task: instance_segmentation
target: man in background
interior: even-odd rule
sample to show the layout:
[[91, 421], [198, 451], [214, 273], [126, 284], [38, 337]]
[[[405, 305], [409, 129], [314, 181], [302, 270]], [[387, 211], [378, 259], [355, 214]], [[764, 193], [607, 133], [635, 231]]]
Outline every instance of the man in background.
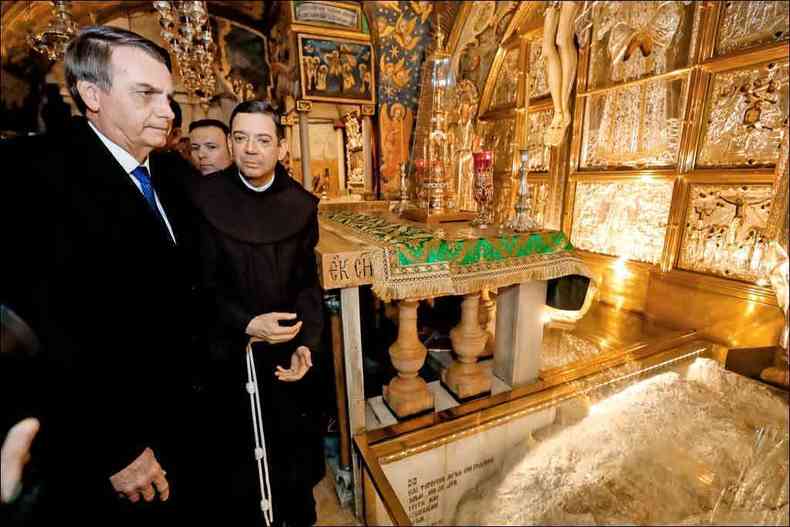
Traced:
[[191, 144], [191, 160], [195, 167], [204, 175], [210, 174], [227, 169], [232, 163], [228, 146], [228, 127], [219, 120], [211, 119], [204, 119], [190, 123], [189, 132]]

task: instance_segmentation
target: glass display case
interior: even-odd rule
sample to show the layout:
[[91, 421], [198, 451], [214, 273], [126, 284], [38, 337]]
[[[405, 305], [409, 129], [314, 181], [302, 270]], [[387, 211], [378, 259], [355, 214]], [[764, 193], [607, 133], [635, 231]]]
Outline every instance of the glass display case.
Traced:
[[354, 442], [363, 462], [364, 511], [367, 525], [681, 524], [788, 525], [788, 394], [724, 369], [714, 345], [696, 339], [667, 350], [643, 354], [635, 353], [615, 367], [604, 367], [576, 376], [574, 381], [546, 376], [540, 382], [442, 412], [431, 427], [419, 428], [409, 421], [356, 436]]

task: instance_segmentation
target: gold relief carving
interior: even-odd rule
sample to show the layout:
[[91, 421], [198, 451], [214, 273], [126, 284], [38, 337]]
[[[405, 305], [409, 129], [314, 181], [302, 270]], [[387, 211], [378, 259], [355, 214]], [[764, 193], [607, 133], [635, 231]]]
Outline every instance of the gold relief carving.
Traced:
[[529, 163], [528, 167], [531, 172], [548, 172], [549, 168], [550, 152], [550, 147], [545, 144], [544, 139], [544, 133], [551, 121], [552, 117], [552, 110], [546, 110], [528, 114], [528, 125], [527, 148], [529, 155]]
[[493, 108], [515, 105], [518, 91], [519, 69], [519, 47], [517, 46], [508, 50], [497, 74], [496, 83], [494, 89], [493, 100], [491, 106]]
[[654, 167], [671, 166], [676, 164], [688, 88], [686, 76], [678, 79], [668, 80], [659, 79], [633, 85], [591, 96], [586, 108], [584, 123], [582, 168], [633, 167]]
[[450, 114], [451, 129], [449, 135], [451, 150], [453, 187], [456, 194], [456, 205], [459, 211], [477, 211], [477, 205], [473, 197], [473, 185], [474, 177], [472, 153], [474, 149], [476, 138], [474, 127], [474, 121], [477, 115], [479, 99], [477, 89], [471, 81], [463, 80], [458, 83], [453, 96], [453, 109]]
[[737, 50], [787, 39], [790, 32], [790, 23], [787, 19], [790, 15], [790, 4], [786, 1], [727, 1], [724, 7], [724, 12], [719, 29], [716, 50], [717, 55], [722, 55]]
[[481, 121], [478, 126], [478, 133], [481, 143], [481, 149], [494, 151], [494, 171], [511, 173], [512, 169], [515, 128], [515, 117], [510, 117], [494, 121]]
[[772, 185], [692, 185], [679, 261], [679, 268], [749, 281], [756, 281], [764, 275], [764, 255], [769, 241], [765, 234], [772, 198]]
[[542, 40], [534, 40], [529, 43], [529, 98], [532, 99], [542, 97], [549, 94], [548, 82], [547, 81], [545, 60], [543, 54], [543, 47]]
[[778, 241], [780, 245], [787, 248], [789, 244], [790, 228], [790, 217], [788, 209], [788, 179], [790, 179], [790, 137], [786, 133], [782, 143], [780, 156], [775, 169], [773, 188], [773, 202], [767, 229], [767, 235], [769, 239]]
[[514, 209], [517, 183], [515, 186], [510, 172], [494, 173], [494, 193], [492, 209], [493, 211], [493, 225], [500, 225], [506, 223], [514, 214]]
[[485, 150], [492, 150], [494, 154], [494, 194], [492, 207], [493, 211], [493, 224], [503, 224], [512, 214], [515, 195], [513, 181], [513, 159], [515, 131], [515, 117], [509, 117], [493, 121], [481, 121], [478, 126], [478, 134], [480, 141], [480, 149]]
[[365, 183], [365, 177], [364, 156], [362, 140], [361, 124], [359, 120], [359, 115], [357, 111], [353, 111], [346, 114], [341, 118], [345, 126], [346, 138], [346, 146], [347, 188], [353, 192], [360, 192], [364, 191]]
[[708, 103], [705, 135], [698, 162], [702, 166], [770, 165], [776, 162], [788, 120], [788, 62], [766, 64], [746, 69], [715, 74]]
[[592, 9], [593, 27], [591, 53], [591, 65], [589, 71], [589, 88], [595, 88], [664, 73], [687, 66], [688, 62], [694, 13], [694, 6], [687, 2], [673, 1], [635, 1], [631, 2], [602, 2]]
[[649, 181], [607, 182], [578, 182], [576, 188], [571, 242], [579, 249], [655, 264], [659, 262], [662, 254], [673, 189], [673, 182], [665, 180]]
[[530, 190], [532, 205], [531, 209], [533, 217], [538, 225], [539, 226], [544, 226], [545, 214], [549, 190], [549, 186], [548, 182], [535, 182], [533, 183], [528, 183]]

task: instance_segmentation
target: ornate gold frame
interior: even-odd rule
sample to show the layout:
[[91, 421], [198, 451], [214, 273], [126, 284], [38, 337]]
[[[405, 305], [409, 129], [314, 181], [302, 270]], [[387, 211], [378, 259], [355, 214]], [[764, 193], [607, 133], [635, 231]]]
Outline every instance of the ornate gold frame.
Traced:
[[[360, 105], [371, 104], [375, 104], [376, 100], [376, 84], [374, 70], [376, 66], [375, 51], [372, 44], [368, 41], [349, 38], [337, 38], [320, 34], [308, 33], [299, 33], [297, 36], [297, 46], [300, 76], [300, 82], [302, 99], [307, 100]], [[302, 43], [304, 38], [327, 40], [340, 43], [349, 43], [360, 45], [368, 46], [371, 54], [371, 80], [370, 89], [371, 97], [368, 99], [354, 99], [339, 97], [307, 95], [306, 86], [306, 77], [303, 60], [302, 49]]]
[[290, 11], [291, 21], [295, 24], [334, 30], [353, 31], [362, 32], [363, 23], [362, 19], [363, 15], [361, 7], [358, 4], [333, 1], [324, 1], [319, 3], [329, 5], [347, 10], [356, 12], [358, 24], [356, 28], [351, 28], [329, 23], [314, 22], [301, 20], [296, 20], [296, 8], [294, 2], [290, 1]]

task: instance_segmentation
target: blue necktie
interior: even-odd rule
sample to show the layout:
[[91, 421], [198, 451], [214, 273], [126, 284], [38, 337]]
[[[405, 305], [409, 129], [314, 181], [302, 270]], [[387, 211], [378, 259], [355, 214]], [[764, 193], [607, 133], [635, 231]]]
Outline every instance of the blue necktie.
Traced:
[[148, 170], [145, 166], [141, 165], [132, 171], [132, 174], [140, 184], [142, 192], [148, 204], [155, 215], [167, 232], [169, 238], [171, 238], [164, 219], [157, 206], [156, 200], [150, 177]]
[[160, 216], [156, 201], [156, 200], [149, 173], [146, 167], [142, 165], [140, 165], [132, 171], [132, 174], [140, 184], [142, 192], [148, 204], [158, 217]]

